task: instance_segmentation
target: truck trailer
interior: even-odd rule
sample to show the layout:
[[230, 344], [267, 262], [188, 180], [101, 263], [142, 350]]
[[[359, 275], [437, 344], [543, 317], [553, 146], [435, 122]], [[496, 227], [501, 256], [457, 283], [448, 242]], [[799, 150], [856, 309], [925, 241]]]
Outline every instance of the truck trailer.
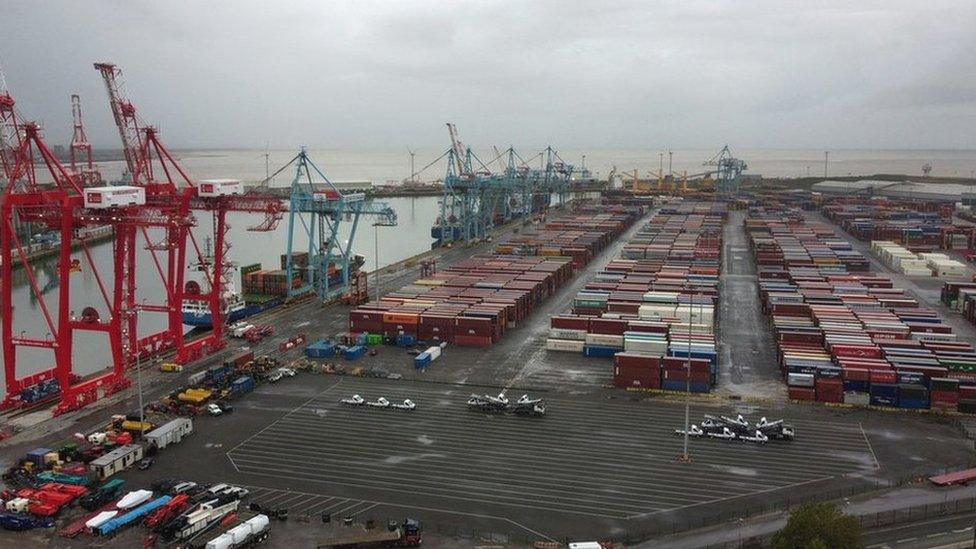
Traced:
[[347, 547], [413, 547], [420, 546], [422, 541], [420, 521], [408, 518], [401, 523], [391, 521], [385, 529], [380, 528], [368, 529], [362, 525], [342, 526], [334, 526], [327, 539], [318, 542], [317, 549], [335, 549]]
[[239, 549], [250, 545], [264, 542], [270, 533], [270, 520], [268, 516], [263, 514], [259, 514], [235, 526], [219, 536], [211, 540], [206, 544], [205, 549]]
[[193, 433], [193, 424], [191, 418], [181, 417], [172, 420], [153, 430], [145, 434], [145, 437], [148, 442], [155, 445], [157, 449], [162, 449], [172, 444], [179, 443], [183, 438]]

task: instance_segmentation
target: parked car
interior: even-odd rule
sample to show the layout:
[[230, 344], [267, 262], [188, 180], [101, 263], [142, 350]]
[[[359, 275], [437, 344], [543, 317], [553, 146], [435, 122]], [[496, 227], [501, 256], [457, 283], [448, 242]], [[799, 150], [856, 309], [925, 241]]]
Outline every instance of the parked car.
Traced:
[[197, 484], [193, 482], [188, 481], [175, 485], [170, 491], [171, 495], [175, 495], [187, 492], [195, 488]]
[[146, 470], [152, 466], [156, 459], [152, 457], [148, 457], [143, 459], [139, 462], [137, 466], [139, 470]]
[[223, 412], [218, 405], [214, 403], [207, 404], [206, 410], [210, 415], [215, 416], [220, 416]]

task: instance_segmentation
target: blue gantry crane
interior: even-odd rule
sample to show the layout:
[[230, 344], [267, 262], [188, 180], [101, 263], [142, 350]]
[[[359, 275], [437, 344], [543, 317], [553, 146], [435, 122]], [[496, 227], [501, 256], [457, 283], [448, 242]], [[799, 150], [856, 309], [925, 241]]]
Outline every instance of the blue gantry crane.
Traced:
[[[518, 217], [534, 215], [550, 207], [553, 196], [558, 197], [558, 205], [565, 204], [574, 167], [563, 162], [556, 151], [550, 146], [526, 162], [511, 146], [505, 151], [509, 161], [500, 173], [494, 173], [471, 152], [460, 140], [455, 125], [447, 123], [452, 147], [445, 153], [448, 165], [443, 184], [443, 194], [440, 204], [440, 215], [431, 232], [436, 244], [449, 246], [456, 242], [472, 242], [486, 238], [493, 227]], [[534, 170], [528, 165], [540, 157], [540, 167]], [[500, 152], [490, 164], [504, 156]]]
[[742, 174], [748, 167], [744, 161], [733, 157], [729, 146], [726, 144], [717, 154], [703, 164], [705, 166], [710, 166], [716, 168], [709, 173], [715, 173], [717, 182], [717, 191], [721, 194], [728, 196], [737, 196], [741, 184]]
[[[287, 251], [285, 262], [286, 280], [291, 281], [300, 278], [302, 283], [293, 288], [289, 283], [288, 296], [292, 298], [312, 292], [320, 299], [328, 302], [347, 292], [351, 270], [362, 265], [361, 257], [352, 255], [352, 245], [360, 219], [363, 215], [376, 216], [378, 226], [397, 226], [397, 213], [385, 203], [371, 200], [363, 192], [342, 192], [311, 159], [303, 146], [298, 154], [266, 180], [265, 184], [275, 176], [291, 166], [295, 167], [295, 175], [290, 188]], [[340, 226], [345, 221], [349, 223], [348, 240], [340, 241]], [[307, 262], [296, 263], [297, 251], [307, 251]], [[307, 239], [307, 248], [301, 250], [302, 242], [296, 242], [296, 234]]]

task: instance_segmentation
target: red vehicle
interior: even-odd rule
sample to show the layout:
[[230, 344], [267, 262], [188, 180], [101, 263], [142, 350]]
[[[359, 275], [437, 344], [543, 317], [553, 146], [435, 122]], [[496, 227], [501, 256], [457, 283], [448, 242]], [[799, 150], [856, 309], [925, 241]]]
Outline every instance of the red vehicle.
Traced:
[[189, 504], [188, 496], [185, 494], [179, 494], [174, 497], [166, 504], [148, 514], [143, 522], [143, 526], [152, 529], [164, 524], [184, 511], [185, 511]]
[[35, 502], [54, 505], [59, 508], [71, 502], [75, 497], [70, 494], [57, 492], [52, 492], [41, 490], [22, 489], [17, 492], [17, 496], [31, 500], [32, 505]]
[[77, 498], [87, 493], [88, 490], [82, 486], [57, 483], [47, 483], [41, 486], [41, 491], [54, 492], [71, 495], [72, 499]]

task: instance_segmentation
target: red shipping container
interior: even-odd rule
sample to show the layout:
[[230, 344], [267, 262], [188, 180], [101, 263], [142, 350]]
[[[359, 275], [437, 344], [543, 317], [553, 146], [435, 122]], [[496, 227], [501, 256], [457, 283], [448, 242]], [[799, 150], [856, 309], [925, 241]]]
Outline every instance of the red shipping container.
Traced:
[[930, 400], [933, 407], [937, 404], [943, 404], [955, 406], [958, 402], [959, 398], [959, 393], [952, 391], [930, 391]]
[[688, 359], [677, 357], [665, 357], [663, 360], [663, 366], [665, 370], [679, 370], [684, 371], [689, 368], [689, 361], [691, 373], [706, 373], [710, 374], [710, 361], [703, 359]]
[[872, 370], [870, 374], [870, 383], [897, 383], [897, 376], [895, 372], [890, 370], [888, 371], [876, 370]]
[[814, 401], [816, 398], [816, 392], [814, 388], [800, 387], [794, 387], [792, 386], [788, 388], [789, 397], [795, 400]]
[[600, 318], [592, 318], [590, 322], [589, 332], [597, 334], [614, 335], [622, 335], [628, 328], [628, 321], [624, 320]]
[[586, 317], [568, 316], [555, 316], [549, 318], [549, 325], [554, 328], [558, 328], [562, 330], [585, 330], [589, 331], [590, 327], [590, 319]]
[[661, 370], [659, 366], [650, 366], [614, 365], [614, 387], [621, 388], [637, 387], [647, 389], [659, 389], [661, 386]]
[[614, 359], [615, 365], [624, 366], [631, 366], [652, 368], [655, 367], [660, 368], [662, 361], [662, 356], [636, 352], [619, 352], [614, 355]]
[[489, 336], [476, 336], [455, 334], [453, 343], [459, 346], [480, 347], [488, 347], [492, 342], [492, 338]]
[[815, 382], [816, 396], [816, 400], [822, 402], [832, 402], [836, 403], [843, 402], [843, 382], [839, 379], [817, 379]]
[[882, 358], [881, 349], [876, 346], [842, 345], [832, 345], [829, 350], [833, 356], [842, 357], [869, 358]]
[[842, 374], [844, 380], [861, 381], [870, 381], [870, 370], [862, 368], [844, 368]]
[[662, 375], [662, 380], [678, 381], [707, 382], [711, 382], [711, 376], [710, 372], [692, 371], [690, 377], [684, 368], [677, 370], [663, 370]]

